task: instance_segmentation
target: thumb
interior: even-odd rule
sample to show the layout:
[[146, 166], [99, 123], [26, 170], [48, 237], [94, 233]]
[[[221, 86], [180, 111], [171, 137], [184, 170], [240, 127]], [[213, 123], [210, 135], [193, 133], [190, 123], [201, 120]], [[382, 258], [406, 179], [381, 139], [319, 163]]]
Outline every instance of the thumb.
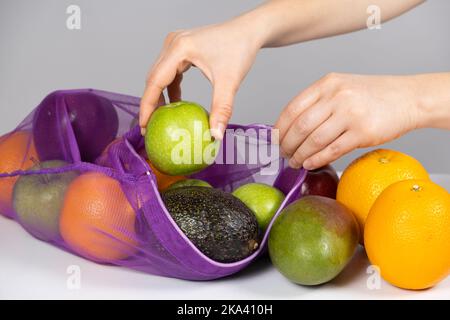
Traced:
[[213, 93], [212, 105], [210, 117], [210, 121], [211, 133], [214, 138], [218, 140], [222, 140], [223, 139], [226, 127], [232, 115], [234, 98], [236, 91], [235, 87], [228, 85], [224, 85], [219, 83], [214, 86]]

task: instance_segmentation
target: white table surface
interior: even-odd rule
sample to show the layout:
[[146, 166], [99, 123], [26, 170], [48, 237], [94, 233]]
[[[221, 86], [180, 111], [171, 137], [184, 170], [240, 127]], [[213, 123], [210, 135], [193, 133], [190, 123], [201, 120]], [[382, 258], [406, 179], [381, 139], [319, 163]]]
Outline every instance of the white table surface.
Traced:
[[[306, 287], [293, 284], [287, 280], [272, 267], [268, 259], [261, 259], [247, 269], [229, 278], [206, 282], [195, 282], [154, 276], [135, 271], [117, 267], [99, 265], [62, 251], [30, 236], [17, 223], [0, 216], [0, 299], [163, 299], [443, 299], [450, 299], [450, 276], [432, 289], [421, 291], [409, 291], [396, 288], [382, 281], [379, 289], [368, 289], [367, 282], [369, 276], [366, 272], [369, 263], [362, 249], [360, 247], [349, 265], [339, 276], [329, 283], [316, 287]], [[79, 289], [68, 289], [67, 283], [69, 276], [67, 270], [70, 265], [79, 266], [81, 275]], [[432, 175], [433, 180], [446, 188], [450, 191], [450, 175]]]

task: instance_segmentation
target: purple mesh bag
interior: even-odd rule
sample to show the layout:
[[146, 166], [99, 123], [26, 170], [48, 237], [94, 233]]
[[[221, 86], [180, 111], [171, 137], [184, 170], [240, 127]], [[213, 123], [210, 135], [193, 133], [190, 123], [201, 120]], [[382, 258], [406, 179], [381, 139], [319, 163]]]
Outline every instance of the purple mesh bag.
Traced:
[[[209, 280], [224, 277], [242, 270], [264, 252], [272, 222], [261, 239], [259, 248], [250, 256], [238, 262], [224, 263], [213, 261], [198, 250], [183, 233], [168, 213], [160, 197], [155, 176], [146, 160], [141, 156], [144, 142], [135, 121], [138, 113], [139, 98], [91, 89], [57, 91], [49, 94], [15, 130], [0, 137], [0, 214], [15, 220], [34, 236], [62, 249], [99, 263], [118, 265], [157, 275], [193, 280]], [[266, 175], [261, 172], [269, 165], [258, 162], [249, 165], [238, 160], [233, 163], [215, 163], [191, 177], [207, 180], [213, 187], [229, 192], [241, 185], [250, 182], [261, 182], [273, 185], [287, 193], [286, 198], [275, 216], [288, 204], [299, 197], [299, 192], [306, 175], [304, 170], [289, 171], [284, 160], [278, 157], [269, 164], [277, 168], [274, 174]], [[49, 205], [47, 209], [57, 213], [53, 218], [40, 224], [32, 219], [39, 209], [33, 206], [33, 202], [19, 197], [21, 190], [35, 187], [32, 182], [24, 177], [39, 177], [38, 183], [49, 181], [63, 181], [55, 193], [61, 192], [64, 196], [60, 207], [54, 208]], [[263, 125], [229, 125], [229, 129], [237, 129], [226, 136], [218, 154], [226, 155], [230, 139], [246, 138], [246, 145], [263, 143], [270, 145], [270, 127]], [[61, 160], [66, 162], [55, 167], [39, 165], [47, 160]], [[20, 207], [22, 211], [32, 211], [28, 215], [18, 214], [15, 209]], [[269, 135], [260, 135], [256, 129], [268, 129]], [[92, 210], [100, 215], [86, 218], [86, 214]], [[242, 157], [234, 144], [231, 149], [236, 153], [238, 159]]]

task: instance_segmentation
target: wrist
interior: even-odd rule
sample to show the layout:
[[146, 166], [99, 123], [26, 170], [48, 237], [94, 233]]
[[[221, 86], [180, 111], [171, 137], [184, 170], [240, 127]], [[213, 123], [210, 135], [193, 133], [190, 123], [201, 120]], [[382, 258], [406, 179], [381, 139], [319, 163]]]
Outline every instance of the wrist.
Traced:
[[415, 82], [414, 90], [416, 95], [416, 105], [418, 112], [418, 117], [417, 128], [435, 128], [450, 129], [450, 73], [437, 73], [435, 74], [426, 74], [414, 76]]
[[245, 13], [229, 21], [228, 23], [239, 30], [240, 33], [247, 37], [247, 40], [255, 47], [259, 49], [267, 46], [267, 45], [275, 35], [277, 29], [275, 24], [276, 20], [274, 10], [272, 10], [271, 3], [269, 2], [258, 7], [251, 11]]

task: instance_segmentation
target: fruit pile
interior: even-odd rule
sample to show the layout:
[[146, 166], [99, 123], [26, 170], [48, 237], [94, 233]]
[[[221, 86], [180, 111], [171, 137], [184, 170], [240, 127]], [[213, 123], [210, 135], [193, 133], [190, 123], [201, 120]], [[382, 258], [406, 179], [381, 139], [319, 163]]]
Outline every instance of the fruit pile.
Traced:
[[395, 286], [406, 289], [423, 289], [431, 287], [449, 275], [450, 268], [450, 195], [445, 189], [432, 182], [423, 166], [415, 159], [405, 154], [391, 150], [378, 149], [367, 153], [352, 162], [343, 173], [337, 187], [336, 197], [337, 201], [320, 199], [313, 197], [305, 197], [284, 209], [276, 220], [270, 233], [269, 250], [273, 262], [280, 272], [294, 282], [307, 285], [324, 283], [337, 275], [352, 257], [357, 241], [364, 246], [370, 262], [378, 267], [383, 278]]
[[378, 267], [383, 278], [394, 285], [406, 289], [423, 289], [431, 287], [448, 276], [450, 269], [450, 196], [447, 190], [432, 182], [423, 166], [415, 159], [398, 151], [380, 149], [370, 152], [355, 160], [343, 173], [337, 191], [337, 200], [344, 204], [356, 215], [361, 231], [360, 243], [364, 245], [367, 254], [372, 264]]
[[[446, 190], [431, 181], [426, 171], [418, 161], [408, 155], [392, 150], [377, 150], [369, 152], [352, 162], [339, 178], [331, 165], [307, 173], [297, 198], [288, 197], [301, 171], [288, 168], [283, 168], [276, 179], [284, 182], [275, 186], [257, 182], [241, 181], [226, 193], [217, 184], [217, 180], [198, 173], [209, 167], [216, 157], [218, 144], [210, 135], [208, 113], [196, 103], [178, 102], [157, 109], [150, 118], [145, 137], [133, 157], [138, 157], [157, 186], [159, 192], [155, 193], [179, 229], [203, 256], [215, 263], [215, 267], [244, 260], [256, 252], [268, 238], [268, 253], [275, 268], [291, 281], [303, 285], [318, 285], [332, 280], [348, 265], [359, 244], [364, 246], [371, 263], [378, 266], [383, 278], [394, 285], [405, 289], [423, 289], [433, 286], [447, 276], [450, 270], [450, 196]], [[35, 237], [53, 243], [94, 261], [118, 264], [145, 254], [147, 242], [142, 240], [156, 235], [145, 233], [146, 222], [140, 215], [144, 203], [129, 200], [135, 196], [125, 192], [121, 181], [111, 173], [110, 154], [123, 154], [124, 138], [117, 110], [109, 100], [88, 92], [64, 95], [66, 109], [55, 108], [60, 97], [56, 92], [45, 98], [33, 114], [32, 125], [0, 137], [0, 174], [23, 170], [18, 176], [0, 177], [0, 213], [16, 220]], [[130, 164], [117, 160], [126, 172]], [[74, 138], [77, 143], [76, 147], [66, 142]], [[130, 119], [134, 131], [136, 120]]]
[[[379, 267], [382, 276], [389, 282], [399, 287], [409, 289], [423, 289], [433, 286], [450, 273], [450, 196], [446, 190], [430, 181], [428, 174], [421, 164], [413, 158], [397, 151], [381, 149], [369, 152], [352, 162], [344, 172], [340, 180], [330, 166], [309, 172], [301, 191], [302, 198], [285, 207], [277, 217], [273, 219], [291, 186], [285, 184], [283, 190], [259, 183], [251, 183], [240, 186], [232, 192], [255, 216], [260, 232], [265, 232], [274, 220], [269, 232], [268, 250], [273, 264], [286, 277], [296, 283], [306, 285], [322, 284], [335, 278], [351, 260], [358, 244], [364, 245], [371, 263]], [[242, 212], [228, 221], [220, 217], [234, 215], [236, 210], [226, 202], [230, 195], [210, 189], [189, 186], [205, 184], [197, 180], [180, 180], [162, 194], [167, 208], [183, 231], [201, 251], [216, 261], [227, 262], [238, 261], [251, 254], [258, 242], [253, 224], [248, 219], [245, 208], [241, 204]], [[165, 120], [163, 127], [160, 119], [173, 108], [181, 110], [186, 109], [182, 102], [171, 106], [160, 108], [152, 117], [147, 128], [146, 144], [148, 156], [155, 167], [169, 174], [188, 174], [196, 171], [199, 167], [179, 167], [170, 162], [169, 153], [173, 146], [161, 143], [167, 140], [161, 133], [165, 130], [169, 135], [174, 127], [183, 126], [182, 120]], [[188, 106], [198, 110], [202, 123], [207, 127], [207, 117], [197, 104]], [[296, 170], [287, 168], [280, 175], [296, 177]], [[168, 152], [157, 153], [162, 148]]]
[[[0, 173], [4, 174], [21, 170], [27, 172], [16, 176], [0, 178], [0, 213], [7, 217], [16, 219], [28, 232], [39, 239], [59, 245], [97, 262], [110, 262], [127, 257], [133, 253], [135, 242], [135, 212], [126, 197], [118, 181], [101, 172], [70, 170], [71, 164], [78, 161], [92, 162], [104, 152], [117, 136], [119, 124], [118, 114], [111, 101], [88, 91], [71, 92], [63, 96], [57, 92], [48, 95], [40, 104], [32, 115], [31, 126], [24, 126], [20, 129], [0, 137]], [[68, 135], [73, 135], [77, 145], [70, 145]], [[60, 107], [60, 99], [64, 99], [65, 108]]]

